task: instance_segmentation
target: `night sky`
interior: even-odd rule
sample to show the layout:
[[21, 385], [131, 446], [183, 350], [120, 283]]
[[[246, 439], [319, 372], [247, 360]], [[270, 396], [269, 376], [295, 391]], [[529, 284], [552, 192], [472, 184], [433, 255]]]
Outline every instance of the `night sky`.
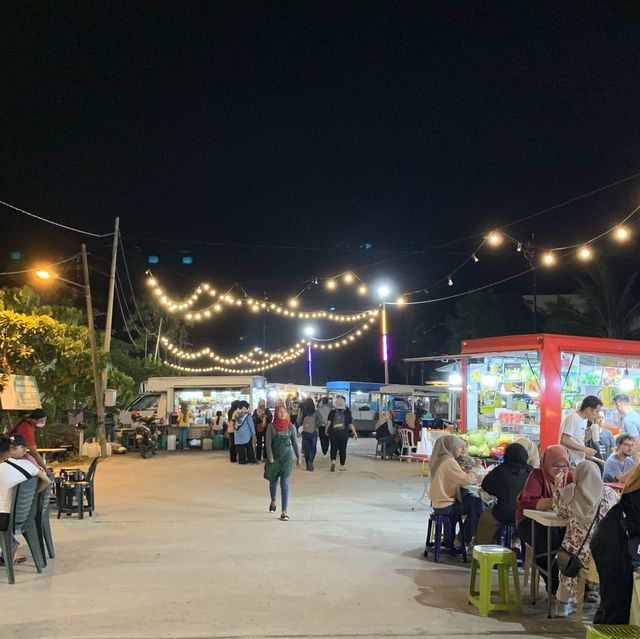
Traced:
[[[640, 55], [640, 7], [637, 2], [459, 2], [234, 2], [40, 3], [8, 2], [3, 6], [0, 199], [35, 213], [98, 233], [109, 233], [118, 214], [135, 288], [144, 296], [143, 275], [149, 253], [162, 258], [154, 270], [178, 296], [202, 278], [222, 286], [239, 281], [253, 295], [285, 299], [300, 290], [311, 276], [329, 276], [351, 268], [370, 283], [387, 276], [403, 291], [429, 287], [431, 296], [450, 294], [445, 277], [474, 250], [488, 230], [640, 172]], [[587, 240], [616, 223], [638, 204], [640, 177], [507, 229], [515, 237], [546, 248]], [[88, 238], [37, 222], [2, 207], [0, 211], [0, 271], [28, 268], [33, 262], [69, 256], [86, 239], [96, 268], [105, 270], [110, 240]], [[483, 250], [480, 262], [460, 269], [453, 288], [457, 293], [525, 270], [528, 264], [509, 246], [496, 251]], [[569, 259], [560, 270], [538, 274], [541, 291], [570, 292], [573, 272], [580, 268]], [[634, 247], [621, 249], [606, 240], [595, 248], [615, 265], [636, 260]], [[308, 304], [356, 309], [362, 303], [312, 290]], [[439, 322], [451, 308], [435, 304], [412, 315]], [[227, 325], [228, 353], [234, 353], [239, 338], [260, 343], [255, 334], [236, 335]], [[290, 341], [291, 335], [274, 331], [272, 348]], [[507, 285], [529, 293], [530, 278]], [[191, 267], [179, 264], [186, 251], [194, 257]], [[11, 250], [23, 251], [23, 260], [10, 260]]]

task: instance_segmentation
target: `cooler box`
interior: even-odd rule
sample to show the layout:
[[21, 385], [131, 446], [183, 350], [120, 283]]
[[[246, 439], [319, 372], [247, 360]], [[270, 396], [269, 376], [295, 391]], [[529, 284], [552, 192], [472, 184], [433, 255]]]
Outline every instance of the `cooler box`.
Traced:
[[212, 450], [213, 448], [213, 442], [211, 438], [204, 438], [202, 441], [202, 449], [205, 450]]
[[169, 435], [167, 438], [167, 450], [170, 451], [175, 451], [176, 449], [176, 442], [177, 438], [176, 435]]
[[224, 439], [223, 435], [219, 434], [214, 434], [212, 439], [213, 447], [214, 450], [222, 450], [224, 446]]
[[163, 435], [161, 436], [160, 436], [158, 440], [159, 448], [163, 450], [167, 450], [167, 437]]

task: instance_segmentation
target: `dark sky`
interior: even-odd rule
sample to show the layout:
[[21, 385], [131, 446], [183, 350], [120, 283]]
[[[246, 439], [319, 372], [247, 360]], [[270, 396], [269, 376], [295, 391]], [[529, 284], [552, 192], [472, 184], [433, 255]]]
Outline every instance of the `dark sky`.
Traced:
[[[137, 287], [142, 277], [145, 255], [157, 253], [162, 261], [155, 271], [169, 278], [178, 294], [193, 280], [241, 281], [250, 292], [282, 296], [298, 290], [307, 276], [332, 274], [483, 232], [640, 171], [639, 67], [640, 7], [637, 2], [347, 2], [231, 2], [43, 3], [9, 2], [3, 6], [1, 97], [0, 198], [31, 211], [97, 232], [108, 232], [118, 214]], [[533, 231], [540, 246], [556, 246], [588, 239], [623, 217], [637, 202], [640, 180], [633, 181], [508, 230], [524, 240]], [[82, 238], [1, 209], [0, 270], [71, 253]], [[359, 272], [370, 281], [388, 272], [403, 290], [414, 290], [446, 276], [473, 249], [476, 239]], [[459, 273], [459, 291], [518, 272], [527, 265], [509, 249], [509, 256], [484, 259]], [[96, 260], [108, 255], [108, 242], [88, 240]], [[178, 266], [180, 251], [194, 251], [193, 267]], [[18, 247], [25, 254], [24, 262], [10, 262], [7, 252]], [[545, 275], [541, 284], [553, 287], [558, 275]], [[364, 241], [374, 245], [372, 250], [357, 249]], [[604, 243], [604, 254], [618, 250]]]

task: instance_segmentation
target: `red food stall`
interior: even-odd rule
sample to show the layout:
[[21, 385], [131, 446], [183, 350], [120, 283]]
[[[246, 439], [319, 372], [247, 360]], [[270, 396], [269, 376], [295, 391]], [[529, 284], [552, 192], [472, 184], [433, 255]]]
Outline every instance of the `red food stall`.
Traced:
[[612, 399], [619, 394], [628, 394], [634, 407], [640, 407], [640, 341], [547, 334], [530, 334], [466, 340], [462, 342], [460, 362], [462, 379], [461, 418], [463, 430], [470, 431], [479, 429], [525, 436], [540, 441], [541, 450], [557, 442], [560, 425], [565, 415], [579, 405], [585, 395], [595, 395], [602, 398], [606, 424], [615, 429], [621, 423]]

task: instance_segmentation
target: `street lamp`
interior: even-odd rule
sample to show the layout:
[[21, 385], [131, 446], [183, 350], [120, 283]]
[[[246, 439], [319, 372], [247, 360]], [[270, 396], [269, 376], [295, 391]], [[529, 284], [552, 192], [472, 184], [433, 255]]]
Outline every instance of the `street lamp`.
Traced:
[[389, 385], [389, 368], [388, 363], [389, 357], [387, 319], [386, 312], [386, 302], [392, 292], [390, 286], [386, 284], [381, 284], [377, 289], [378, 295], [381, 300], [382, 311], [381, 326], [381, 344], [382, 356], [384, 364], [384, 377], [385, 384]]
[[310, 340], [315, 334], [315, 326], [308, 325], [304, 327], [303, 331], [305, 335], [308, 339], [307, 346], [307, 360], [308, 368], [309, 386], [312, 386], [312, 345]]
[[104, 420], [104, 408], [101, 373], [99, 367], [90, 286], [86, 247], [83, 243], [81, 248], [84, 276], [84, 285], [61, 277], [54, 272], [46, 269], [38, 269], [34, 273], [38, 278], [45, 281], [54, 280], [58, 280], [79, 288], [84, 289], [87, 311], [87, 319], [92, 361], [94, 388], [96, 404], [97, 422], [97, 430], [98, 438], [101, 448], [101, 456], [107, 457], [106, 438]]

